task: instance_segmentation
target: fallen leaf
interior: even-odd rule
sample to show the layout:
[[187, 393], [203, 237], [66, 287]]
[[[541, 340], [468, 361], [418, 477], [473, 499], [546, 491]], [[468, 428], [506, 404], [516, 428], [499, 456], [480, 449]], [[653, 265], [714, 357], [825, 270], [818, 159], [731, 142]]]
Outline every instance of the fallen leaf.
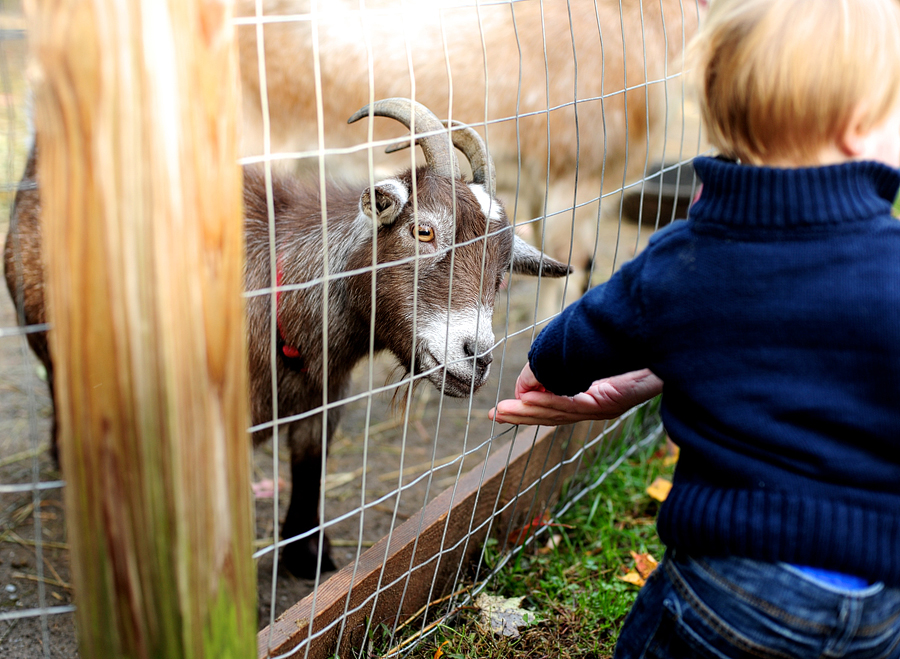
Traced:
[[548, 512], [543, 515], [535, 518], [521, 527], [509, 532], [508, 541], [516, 545], [521, 545], [525, 543], [532, 534], [542, 527], [561, 528], [572, 528], [571, 525], [556, 523], [550, 523], [550, 516]]
[[636, 585], [640, 587], [644, 585], [645, 580], [639, 573], [634, 570], [631, 570], [625, 574], [617, 576], [619, 580]]
[[523, 544], [534, 531], [549, 522], [550, 516], [546, 512], [544, 515], [536, 517], [519, 528], [513, 530], [509, 533], [508, 540], [511, 544], [519, 545]]
[[635, 568], [622, 575], [616, 577], [620, 580], [641, 587], [645, 584], [646, 580], [658, 565], [656, 559], [650, 554], [640, 554], [631, 550], [632, 557], [635, 562]]
[[679, 447], [667, 437], [665, 448], [666, 455], [663, 461], [663, 466], [668, 467], [675, 465], [679, 459], [680, 451]]
[[639, 575], [644, 579], [649, 578], [650, 574], [655, 570], [658, 565], [658, 561], [650, 554], [640, 554], [633, 551], [630, 553], [635, 562], [635, 567]]
[[537, 550], [537, 553], [543, 555], [551, 553], [555, 549], [562, 543], [563, 536], [560, 534], [555, 534], [550, 537], [545, 546]]
[[672, 487], [672, 482], [664, 477], [657, 477], [646, 489], [646, 493], [652, 498], [660, 502], [665, 501]]
[[475, 604], [481, 611], [481, 617], [479, 624], [483, 631], [490, 632], [510, 637], [519, 637], [519, 629], [535, 621], [535, 615], [521, 608], [521, 604], [524, 597], [508, 598], [480, 593], [476, 599]]
[[442, 648], [447, 644], [449, 643], [449, 640], [444, 640], [438, 648], [435, 653], [433, 659], [439, 659], [443, 656], [443, 652]]

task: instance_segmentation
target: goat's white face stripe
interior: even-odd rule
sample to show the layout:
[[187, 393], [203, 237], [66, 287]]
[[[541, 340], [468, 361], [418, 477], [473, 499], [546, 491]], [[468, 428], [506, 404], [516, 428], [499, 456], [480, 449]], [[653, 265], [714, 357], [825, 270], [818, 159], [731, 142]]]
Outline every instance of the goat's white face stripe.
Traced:
[[501, 209], [500, 204], [489, 195], [482, 184], [470, 183], [468, 186], [476, 197], [484, 213], [492, 221], [497, 221], [501, 220]]
[[417, 328], [420, 345], [439, 362], [445, 364], [448, 369], [463, 376], [470, 376], [473, 368], [472, 357], [466, 353], [466, 344], [476, 348], [476, 354], [481, 355], [491, 350], [495, 340], [491, 325], [492, 317], [492, 309], [478, 303], [477, 308], [472, 307], [448, 312], [431, 312], [420, 317]]

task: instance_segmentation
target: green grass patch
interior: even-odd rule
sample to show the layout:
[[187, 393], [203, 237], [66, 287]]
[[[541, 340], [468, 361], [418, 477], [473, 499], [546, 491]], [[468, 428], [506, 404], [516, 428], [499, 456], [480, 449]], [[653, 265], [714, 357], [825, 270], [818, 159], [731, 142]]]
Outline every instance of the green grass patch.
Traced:
[[[664, 549], [655, 532], [655, 518], [660, 504], [646, 493], [647, 488], [659, 475], [670, 479], [675, 466], [666, 457], [664, 436], [636, 450], [610, 472], [610, 465], [659, 423], [653, 408], [627, 423], [619, 449], [583, 469], [566, 488], [571, 495], [602, 478], [602, 482], [554, 519], [554, 525], [546, 529], [490, 579], [484, 592], [509, 598], [524, 597], [522, 606], [537, 617], [537, 621], [521, 631], [519, 638], [502, 637], [482, 630], [479, 624], [480, 613], [475, 606], [464, 607], [446, 624], [442, 624], [404, 656], [431, 659], [483, 657], [519, 659], [544, 657], [577, 658], [611, 658], [619, 629], [638, 592], [639, 588], [618, 578], [635, 567], [631, 551], [661, 559]], [[487, 541], [482, 576], [501, 563], [504, 556], [499, 553], [496, 539]], [[560, 501], [570, 500], [564, 493]]]

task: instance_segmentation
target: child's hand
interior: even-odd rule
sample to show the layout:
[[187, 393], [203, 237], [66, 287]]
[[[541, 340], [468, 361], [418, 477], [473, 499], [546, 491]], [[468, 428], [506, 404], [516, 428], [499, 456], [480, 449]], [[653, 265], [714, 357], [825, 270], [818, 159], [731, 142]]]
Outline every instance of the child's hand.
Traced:
[[647, 369], [595, 381], [588, 390], [573, 397], [559, 396], [547, 391], [536, 379], [527, 363], [516, 382], [516, 399], [500, 401], [496, 407], [489, 412], [489, 417], [501, 423], [529, 425], [562, 425], [587, 420], [600, 420], [618, 417], [629, 409], [661, 393], [663, 386], [662, 381]]
[[529, 392], [546, 392], [546, 390], [536, 378], [530, 368], [530, 365], [527, 361], [517, 379], [515, 390], [516, 399], [520, 399], [525, 394]]

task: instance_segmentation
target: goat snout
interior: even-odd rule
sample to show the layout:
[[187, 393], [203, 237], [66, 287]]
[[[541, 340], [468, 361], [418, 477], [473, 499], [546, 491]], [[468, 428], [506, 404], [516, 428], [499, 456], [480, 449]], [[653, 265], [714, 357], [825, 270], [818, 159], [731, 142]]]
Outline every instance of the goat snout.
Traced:
[[464, 341], [463, 347], [463, 351], [467, 358], [474, 358], [474, 362], [476, 371], [476, 376], [484, 376], [493, 360], [492, 353], [489, 346], [488, 350], [480, 354], [478, 353], [479, 345], [476, 339], [469, 339]]
[[489, 345], [487, 351], [481, 354], [478, 354], [479, 345], [475, 338], [464, 340], [463, 346], [463, 350], [466, 357], [476, 357], [476, 361], [485, 365], [489, 365], [492, 361], [492, 353]]
[[416, 369], [427, 374], [428, 379], [446, 395], [454, 397], [463, 397], [482, 386], [487, 379], [492, 361], [492, 350], [494, 343], [494, 335], [490, 327], [490, 309], [454, 311], [448, 316], [437, 312], [421, 322], [419, 336], [419, 361]]
[[480, 387], [487, 379], [493, 359], [492, 355], [493, 337], [492, 333], [485, 333], [481, 336], [464, 338], [462, 344], [463, 361], [459, 365], [461, 369], [466, 371], [468, 376], [473, 382], [476, 389]]

